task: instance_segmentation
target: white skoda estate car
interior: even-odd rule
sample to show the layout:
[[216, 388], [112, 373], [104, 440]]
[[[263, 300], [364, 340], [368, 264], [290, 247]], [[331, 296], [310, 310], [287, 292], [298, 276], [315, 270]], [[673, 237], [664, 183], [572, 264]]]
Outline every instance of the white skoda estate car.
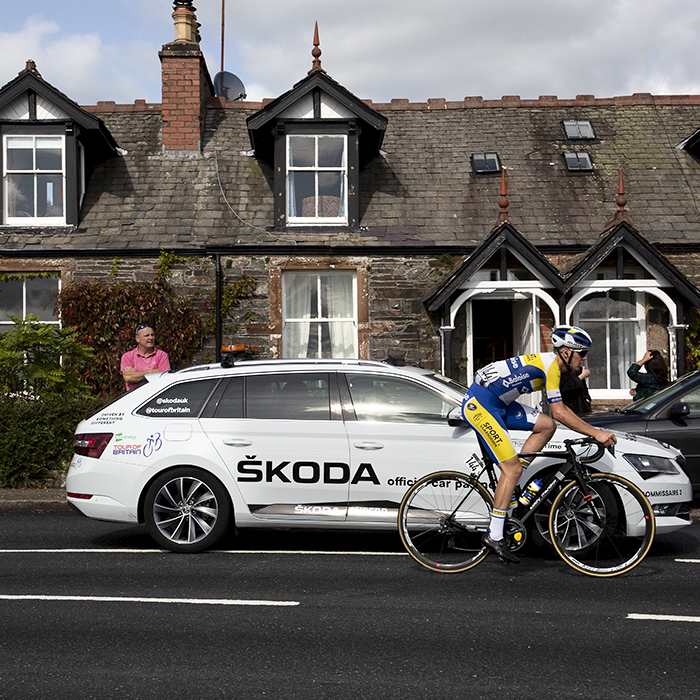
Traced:
[[[481, 454], [473, 431], [465, 424], [450, 426], [446, 416], [460, 404], [466, 388], [431, 371], [362, 360], [237, 361], [233, 366], [207, 365], [170, 373], [146, 375], [148, 380], [79, 424], [75, 437], [75, 453], [67, 478], [68, 502], [88, 517], [109, 521], [146, 524], [157, 544], [177, 552], [198, 552], [214, 544], [230, 525], [239, 528], [330, 528], [397, 529], [397, 509], [406, 490], [418, 477], [440, 469], [461, 470], [474, 453]], [[606, 452], [596, 468], [625, 476], [644, 490], [654, 506], [658, 533], [668, 532], [690, 524], [691, 487], [678, 451], [650, 439], [619, 434], [615, 457]], [[523, 474], [523, 484], [553, 465], [552, 459], [538, 458]], [[560, 426], [550, 449], [573, 433]], [[512, 437], [523, 441], [528, 435], [515, 433]]]

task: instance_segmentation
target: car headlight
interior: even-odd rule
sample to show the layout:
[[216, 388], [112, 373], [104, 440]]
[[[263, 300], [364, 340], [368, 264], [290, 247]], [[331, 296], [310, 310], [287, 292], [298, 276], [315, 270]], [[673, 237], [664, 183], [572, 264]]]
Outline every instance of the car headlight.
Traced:
[[655, 456], [645, 455], [624, 454], [623, 456], [640, 475], [644, 479], [648, 479], [661, 474], [679, 474], [680, 470], [676, 462], [672, 459]]

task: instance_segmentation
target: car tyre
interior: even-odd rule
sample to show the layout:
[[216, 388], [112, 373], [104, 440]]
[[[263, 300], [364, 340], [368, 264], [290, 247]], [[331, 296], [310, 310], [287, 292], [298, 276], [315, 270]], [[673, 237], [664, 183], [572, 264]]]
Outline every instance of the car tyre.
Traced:
[[149, 534], [161, 546], [177, 553], [192, 553], [204, 551], [220, 540], [227, 529], [232, 509], [229, 496], [225, 488], [215, 476], [203, 470], [192, 467], [178, 467], [162, 474], [149, 486], [144, 503], [144, 515]]

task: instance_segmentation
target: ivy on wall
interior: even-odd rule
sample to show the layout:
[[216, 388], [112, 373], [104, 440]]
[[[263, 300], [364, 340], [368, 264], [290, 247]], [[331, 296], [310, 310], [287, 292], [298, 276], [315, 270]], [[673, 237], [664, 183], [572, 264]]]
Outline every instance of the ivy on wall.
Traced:
[[[75, 327], [79, 341], [92, 349], [95, 359], [92, 365], [79, 371], [80, 379], [90, 386], [95, 393], [106, 397], [122, 392], [124, 385], [120, 370], [120, 356], [135, 346], [135, 332], [139, 325], [146, 323], [153, 325], [156, 335], [156, 346], [168, 353], [171, 366], [175, 369], [187, 366], [202, 346], [204, 340], [214, 332], [216, 325], [214, 295], [204, 298], [199, 295], [178, 295], [172, 284], [172, 266], [185, 260], [169, 252], [161, 251], [155, 278], [152, 282], [115, 281], [118, 259], [112, 264], [112, 272], [108, 280], [77, 281], [66, 286], [58, 295], [57, 308], [64, 326]], [[250, 277], [242, 277], [225, 287], [222, 302], [222, 317], [255, 291], [256, 281]]]

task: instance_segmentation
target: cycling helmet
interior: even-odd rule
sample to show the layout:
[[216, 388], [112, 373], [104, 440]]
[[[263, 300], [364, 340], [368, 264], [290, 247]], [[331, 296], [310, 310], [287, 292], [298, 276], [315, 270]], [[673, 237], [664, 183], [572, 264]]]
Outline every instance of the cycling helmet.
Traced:
[[592, 342], [590, 335], [581, 328], [573, 326], [558, 326], [552, 330], [552, 342], [555, 350], [566, 348], [576, 351], [586, 351], [590, 349]]

